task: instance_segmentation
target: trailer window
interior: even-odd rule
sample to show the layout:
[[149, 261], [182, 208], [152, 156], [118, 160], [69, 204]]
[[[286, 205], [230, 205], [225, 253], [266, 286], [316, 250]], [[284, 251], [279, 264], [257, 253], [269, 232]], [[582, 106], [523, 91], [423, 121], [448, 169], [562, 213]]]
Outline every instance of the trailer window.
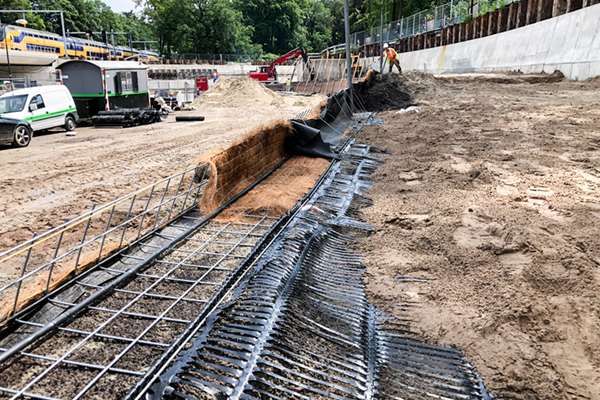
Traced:
[[124, 71], [126, 72], [121, 72], [121, 93], [127, 93], [132, 92], [134, 91], [132, 73], [131, 71]]

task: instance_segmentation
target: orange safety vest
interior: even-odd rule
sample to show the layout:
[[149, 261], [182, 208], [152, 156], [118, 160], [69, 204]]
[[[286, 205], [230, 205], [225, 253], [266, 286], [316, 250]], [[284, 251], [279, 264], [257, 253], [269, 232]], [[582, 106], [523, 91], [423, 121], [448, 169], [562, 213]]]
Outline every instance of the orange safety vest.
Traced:
[[398, 56], [394, 49], [390, 47], [391, 48], [386, 49], [384, 52], [388, 59], [388, 63], [392, 62], [390, 61], [398, 59]]

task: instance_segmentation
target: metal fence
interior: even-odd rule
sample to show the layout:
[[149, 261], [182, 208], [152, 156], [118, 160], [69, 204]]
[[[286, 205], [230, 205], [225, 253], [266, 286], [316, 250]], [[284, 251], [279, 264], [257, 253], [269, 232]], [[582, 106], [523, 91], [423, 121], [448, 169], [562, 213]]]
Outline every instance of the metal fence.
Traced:
[[183, 53], [181, 54], [176, 54], [172, 55], [172, 60], [195, 61], [211, 61], [221, 63], [227, 63], [231, 62], [236, 63], [244, 63], [251, 62], [256, 60], [260, 60], [261, 58], [255, 55], [251, 54], [210, 54], [188, 53]]
[[[455, 1], [433, 8], [427, 9], [412, 15], [384, 25], [383, 34], [383, 42], [393, 42], [408, 37], [441, 29], [453, 24], [461, 23], [470, 16], [475, 17], [487, 14], [505, 6], [515, 0], [480, 0], [471, 7], [471, 2], [463, 1]], [[365, 31], [356, 32], [350, 35], [350, 44], [352, 49], [356, 50], [362, 46], [381, 42], [381, 27], [377, 26]], [[326, 50], [330, 51], [341, 46], [340, 44]]]

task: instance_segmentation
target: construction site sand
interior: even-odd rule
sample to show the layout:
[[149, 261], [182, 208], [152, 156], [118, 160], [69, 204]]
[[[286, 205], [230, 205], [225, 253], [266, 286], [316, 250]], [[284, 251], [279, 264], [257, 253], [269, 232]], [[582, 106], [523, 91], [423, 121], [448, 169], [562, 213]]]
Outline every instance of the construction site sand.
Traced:
[[284, 144], [286, 136], [291, 133], [291, 123], [281, 120], [270, 124], [258, 127], [247, 135], [221, 151], [201, 161], [210, 164], [210, 178], [200, 202], [200, 211], [205, 215], [212, 213], [274, 168], [286, 158]]
[[291, 97], [287, 96], [288, 101], [284, 100], [280, 95], [269, 89], [255, 80], [247, 77], [234, 80], [229, 79], [225, 77], [220, 77], [214, 85], [193, 103], [194, 106], [200, 108], [220, 107], [241, 108], [247, 108], [251, 107], [267, 109], [291, 106], [302, 106], [306, 105], [302, 100], [304, 96], [295, 96]]
[[[202, 115], [206, 117], [205, 122], [175, 123], [173, 114], [164, 122], [152, 125], [124, 129], [118, 128], [77, 128], [75, 137], [66, 137], [64, 132], [55, 132], [35, 135], [29, 147], [20, 150], [0, 145], [0, 167], [3, 172], [0, 178], [0, 253], [32, 237], [34, 232], [41, 233], [90, 210], [94, 203], [100, 205], [152, 183], [156, 179], [164, 178], [197, 162], [199, 156], [216, 148], [223, 148], [256, 128], [270, 122], [290, 118], [321, 103], [324, 97], [319, 95], [314, 97], [298, 96], [297, 100], [302, 102], [301, 106], [283, 106], [275, 108], [226, 108], [212, 107], [190, 112], [180, 112], [175, 115]], [[19, 266], [0, 269], [0, 286], [17, 278]], [[68, 247], [71, 243], [63, 241], [63, 246]]]
[[[440, 79], [443, 89], [413, 96], [421, 111], [397, 115], [394, 110], [378, 115], [388, 124], [364, 129], [360, 140], [390, 151], [387, 162], [374, 173], [374, 187], [365, 194], [374, 198], [374, 206], [364, 209], [364, 218], [373, 225], [373, 234], [359, 240], [358, 250], [365, 255], [369, 296], [377, 305], [399, 317], [412, 319], [412, 326], [427, 342], [461, 349], [484, 377], [485, 385], [493, 394], [515, 399], [600, 399], [600, 164], [600, 82], [549, 82], [522, 75], [489, 76], [458, 75]], [[397, 282], [397, 275], [410, 275], [427, 282]]]

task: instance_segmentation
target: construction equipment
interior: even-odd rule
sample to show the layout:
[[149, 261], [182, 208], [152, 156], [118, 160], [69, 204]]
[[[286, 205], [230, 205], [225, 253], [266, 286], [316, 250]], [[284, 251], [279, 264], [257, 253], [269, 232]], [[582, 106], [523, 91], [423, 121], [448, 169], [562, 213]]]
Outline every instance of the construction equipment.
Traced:
[[304, 62], [308, 65], [308, 56], [306, 51], [304, 47], [299, 47], [293, 50], [292, 50], [280, 57], [275, 60], [268, 66], [260, 66], [259, 70], [250, 72], [249, 77], [256, 80], [260, 82], [271, 83], [277, 83], [277, 76], [276, 65], [280, 64], [297, 57], [302, 56]]

